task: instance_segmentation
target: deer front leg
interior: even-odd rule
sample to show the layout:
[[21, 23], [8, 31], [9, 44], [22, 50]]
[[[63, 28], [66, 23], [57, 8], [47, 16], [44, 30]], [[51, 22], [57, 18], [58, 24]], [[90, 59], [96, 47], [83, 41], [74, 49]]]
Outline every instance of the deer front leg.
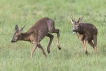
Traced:
[[37, 42], [35, 43], [33, 43], [33, 47], [31, 53], [31, 59], [32, 57], [34, 52], [37, 47]]
[[85, 40], [81, 42], [83, 43], [82, 44], [84, 48], [85, 54], [88, 55], [88, 52], [86, 46], [86, 40]]

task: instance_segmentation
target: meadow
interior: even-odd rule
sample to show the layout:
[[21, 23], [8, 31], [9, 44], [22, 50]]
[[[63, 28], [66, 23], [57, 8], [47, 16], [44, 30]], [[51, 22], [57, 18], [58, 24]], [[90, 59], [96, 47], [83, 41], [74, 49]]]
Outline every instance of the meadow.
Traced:
[[[106, 71], [106, 0], [0, 0], [0, 71]], [[47, 47], [49, 40], [48, 36], [47, 38], [46, 36], [41, 42], [41, 44], [46, 52], [46, 53], [48, 57], [47, 59], [38, 48], [35, 50], [33, 58], [30, 58], [30, 53], [32, 49], [33, 45], [31, 43], [24, 41], [19, 41], [15, 43], [14, 44], [10, 42], [12, 38], [14, 31], [15, 25], [17, 24], [21, 29], [24, 25], [25, 27], [23, 31], [24, 32], [25, 32], [38, 20], [44, 17], [48, 17], [54, 20], [55, 22], [55, 27], [59, 29], [60, 29], [60, 45], [62, 49], [60, 50], [59, 51], [56, 45], [56, 34], [52, 34], [54, 35], [53, 43], [52, 41], [51, 48], [51, 52], [49, 55], [47, 52]], [[88, 22], [93, 24], [97, 27], [98, 31], [98, 45], [97, 43], [98, 49], [98, 55], [95, 55], [94, 52], [93, 48], [91, 47], [87, 44], [87, 48], [90, 54], [88, 56], [86, 55], [85, 54], [82, 46], [76, 35], [72, 33], [72, 25], [70, 19], [70, 17], [74, 17], [77, 19], [83, 16], [84, 16], [83, 21], [84, 22]]]

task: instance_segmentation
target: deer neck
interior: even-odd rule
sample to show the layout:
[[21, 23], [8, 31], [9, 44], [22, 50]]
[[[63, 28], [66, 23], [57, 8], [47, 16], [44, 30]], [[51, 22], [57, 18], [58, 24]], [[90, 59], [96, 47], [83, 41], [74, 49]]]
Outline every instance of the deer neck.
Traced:
[[79, 34], [83, 34], [84, 32], [84, 27], [82, 26], [81, 25], [77, 31]]
[[27, 33], [21, 33], [20, 38], [19, 36], [19, 40], [30, 41], [29, 36], [29, 34]]

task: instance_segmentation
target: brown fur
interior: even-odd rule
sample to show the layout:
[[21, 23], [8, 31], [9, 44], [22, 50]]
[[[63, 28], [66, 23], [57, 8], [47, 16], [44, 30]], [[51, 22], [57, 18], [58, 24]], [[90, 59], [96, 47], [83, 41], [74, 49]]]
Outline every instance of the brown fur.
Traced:
[[80, 19], [77, 21], [74, 20], [76, 19], [72, 19], [71, 17], [71, 19], [73, 26], [73, 32], [76, 32], [78, 39], [82, 41], [82, 44], [84, 48], [85, 53], [88, 54], [88, 52], [86, 47], [86, 43], [88, 40], [88, 44], [94, 48], [95, 53], [97, 53], [97, 37], [98, 31], [96, 27], [92, 24], [88, 23], [82, 23], [82, 18], [78, 18]]
[[22, 31], [24, 27], [23, 28], [19, 30], [18, 26], [16, 24], [15, 28], [15, 32], [13, 36], [13, 40], [12, 38], [11, 42], [15, 42], [19, 40], [29, 41], [30, 42], [34, 45], [31, 52], [31, 57], [32, 57], [34, 52], [37, 47], [41, 49], [41, 50], [45, 56], [46, 58], [47, 56], [43, 48], [40, 43], [41, 40], [46, 36], [50, 38], [49, 45], [48, 43], [47, 50], [49, 54], [50, 52], [50, 46], [52, 42], [54, 36], [50, 34], [53, 33], [57, 33], [57, 46], [60, 50], [61, 48], [59, 42], [59, 35], [60, 37], [59, 33], [59, 29], [55, 29], [55, 24], [53, 20], [49, 18], [45, 17], [46, 18], [43, 18], [37, 21], [26, 33], [22, 33]]

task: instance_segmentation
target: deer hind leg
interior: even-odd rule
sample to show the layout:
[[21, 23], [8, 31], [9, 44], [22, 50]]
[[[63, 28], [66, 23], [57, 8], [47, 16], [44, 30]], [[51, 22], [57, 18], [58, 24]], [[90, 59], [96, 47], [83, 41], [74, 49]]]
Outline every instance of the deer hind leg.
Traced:
[[40, 44], [39, 42], [38, 46], [41, 50], [47, 59], [47, 56], [43, 48]]
[[60, 37], [59, 29], [55, 29], [53, 32], [53, 33], [57, 33], [57, 46], [60, 51], [61, 49], [59, 42], [59, 35]]
[[86, 40], [85, 40], [81, 42], [83, 43], [82, 44], [84, 48], [85, 54], [88, 55], [88, 53], [86, 45]]
[[90, 41], [89, 39], [88, 43], [90, 46], [94, 48], [94, 45], [91, 39]]
[[50, 53], [50, 46], [52, 42], [54, 36], [50, 34], [45, 35], [50, 38], [49, 44], [48, 44], [47, 48], [47, 52]]
[[50, 33], [57, 33], [57, 46], [60, 51], [61, 49], [59, 42], [59, 38], [60, 34], [59, 33], [59, 29], [55, 29], [54, 25], [55, 27], [54, 22], [55, 21], [50, 20], [46, 21], [47, 23], [48, 29]]
[[96, 54], [97, 52], [97, 35], [95, 35], [93, 36], [94, 46], [94, 50]]

